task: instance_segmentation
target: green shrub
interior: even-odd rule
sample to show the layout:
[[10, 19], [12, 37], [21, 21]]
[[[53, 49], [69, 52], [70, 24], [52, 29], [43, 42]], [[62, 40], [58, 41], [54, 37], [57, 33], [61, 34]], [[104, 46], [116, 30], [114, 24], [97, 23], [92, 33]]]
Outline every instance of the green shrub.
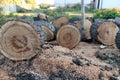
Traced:
[[120, 17], [120, 10], [115, 8], [111, 9], [107, 9], [101, 10], [96, 10], [94, 14], [94, 18], [107, 19], [114, 19], [116, 17]]
[[87, 5], [86, 7], [85, 5], [85, 12], [89, 12], [88, 13], [90, 12], [92, 13], [96, 10], [92, 7], [90, 6], [92, 5]]
[[69, 7], [75, 9], [80, 10], [81, 9], [81, 5], [78, 3], [79, 4], [74, 4]]
[[54, 5], [48, 4], [40, 4], [40, 8], [43, 9], [47, 9], [52, 6]]
[[50, 17], [50, 19], [53, 19], [58, 16], [65, 16], [67, 15], [63, 12], [58, 11], [54, 10], [46, 10], [42, 12], [44, 13]]
[[2, 25], [3, 24], [5, 20], [3, 15], [0, 14], [0, 25]]
[[25, 3], [32, 4], [36, 4], [36, 0], [24, 0], [27, 2]]
[[70, 4], [72, 5], [68, 5], [64, 7], [65, 11], [80, 11], [81, 7], [81, 5], [79, 4]]
[[18, 16], [14, 14], [12, 12], [7, 15], [5, 16], [8, 18], [17, 18]]
[[2, 25], [4, 23], [5, 19], [5, 17], [2, 13], [3, 9], [2, 11], [2, 8], [0, 8], [0, 25]]

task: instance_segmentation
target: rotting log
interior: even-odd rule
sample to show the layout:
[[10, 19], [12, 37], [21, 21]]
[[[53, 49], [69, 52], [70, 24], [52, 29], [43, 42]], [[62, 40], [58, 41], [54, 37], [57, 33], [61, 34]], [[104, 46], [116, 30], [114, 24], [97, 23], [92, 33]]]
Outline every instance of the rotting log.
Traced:
[[58, 44], [64, 47], [70, 48], [71, 49], [75, 47], [75, 46], [79, 44], [81, 37], [80, 32], [75, 26], [68, 24], [69, 25], [65, 25], [60, 28], [57, 33], [57, 40]]
[[36, 54], [41, 52], [41, 47], [40, 47], [43, 43], [45, 40], [45, 34], [41, 27], [39, 27], [39, 25], [35, 23], [33, 22], [35, 21], [29, 22], [25, 20], [15, 19], [11, 19], [13, 20], [9, 20], [2, 25], [0, 33], [0, 49], [3, 54], [4, 55], [10, 59], [15, 60], [24, 60], [29, 59], [36, 55]]
[[96, 21], [96, 22], [92, 24], [90, 31], [91, 36], [93, 39], [98, 41], [105, 45], [112, 45], [116, 42], [115, 41], [116, 34], [119, 30], [118, 26], [113, 22], [104, 20], [102, 21]]
[[120, 49], [120, 31], [119, 31], [116, 36], [116, 39], [115, 40], [117, 48]]
[[68, 24], [69, 23], [69, 19], [68, 18], [64, 16], [60, 16], [60, 17], [55, 18], [52, 23], [57, 29], [59, 29], [64, 25]]

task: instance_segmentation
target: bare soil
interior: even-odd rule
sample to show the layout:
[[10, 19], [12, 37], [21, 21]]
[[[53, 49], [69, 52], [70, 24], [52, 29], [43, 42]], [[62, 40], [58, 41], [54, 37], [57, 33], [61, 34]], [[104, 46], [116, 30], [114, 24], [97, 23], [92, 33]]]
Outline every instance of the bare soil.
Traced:
[[1, 54], [0, 55], [0, 80], [120, 80], [120, 54], [119, 50], [114, 46], [116, 45], [110, 46], [105, 47], [107, 48], [101, 49], [100, 46], [102, 44], [95, 43], [91, 43], [89, 44], [84, 42], [80, 42], [74, 49], [69, 49], [58, 45], [56, 41], [52, 41], [52, 42], [45, 43], [42, 47], [42, 53], [40, 53], [33, 58], [29, 60], [23, 61], [12, 61]]

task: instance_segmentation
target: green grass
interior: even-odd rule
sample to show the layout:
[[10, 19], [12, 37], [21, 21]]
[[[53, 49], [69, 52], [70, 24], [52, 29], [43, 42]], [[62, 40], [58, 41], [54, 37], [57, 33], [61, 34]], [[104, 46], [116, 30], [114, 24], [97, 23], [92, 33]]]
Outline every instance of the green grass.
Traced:
[[[18, 12], [14, 13], [6, 12], [3, 13], [3, 18], [4, 16], [5, 20], [1, 19], [0, 24], [0, 26], [3, 22], [4, 21], [9, 18], [13, 18], [24, 17], [22, 16], [27, 17], [25, 18], [32, 20], [30, 19], [34, 19], [32, 18], [37, 15], [39, 13], [43, 13], [49, 16], [49, 19], [52, 20], [56, 17], [61, 16], [65, 16], [69, 18], [76, 17], [74, 16], [81, 17], [81, 11], [77, 9], [79, 8], [76, 9], [70, 8], [58, 8], [57, 10], [53, 10], [43, 9], [33, 9], [32, 11], [28, 11], [23, 13], [16, 13]], [[93, 13], [86, 13], [86, 15], [85, 13], [86, 17], [89, 17], [93, 16]]]
[[[50, 10], [44, 10], [46, 9], [42, 10], [44, 9], [40, 10], [42, 9], [36, 9], [38, 10], [34, 10], [30, 12], [22, 13], [12, 13], [14, 17], [15, 16], [20, 16], [18, 17], [24, 16], [31, 17], [32, 15], [32, 17], [38, 14], [39, 13], [44, 13], [50, 17], [50, 21], [51, 20], [58, 16], [68, 16], [66, 17], [71, 18], [75, 16], [81, 17], [81, 12], [79, 11], [66, 11], [62, 12], [58, 11], [54, 10], [56, 11], [52, 10], [54, 11]], [[88, 17], [92, 17], [93, 15], [93, 13], [86, 13], [85, 16]]]
[[[81, 12], [64, 12], [68, 15], [73, 16], [81, 16]], [[90, 17], [93, 16], [93, 13], [86, 13], [85, 15], [86, 17]]]

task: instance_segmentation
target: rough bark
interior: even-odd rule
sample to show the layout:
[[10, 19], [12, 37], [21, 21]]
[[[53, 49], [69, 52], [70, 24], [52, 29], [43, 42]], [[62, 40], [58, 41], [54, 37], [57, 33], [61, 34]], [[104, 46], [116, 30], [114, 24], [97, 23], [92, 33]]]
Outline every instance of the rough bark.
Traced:
[[102, 21], [96, 21], [92, 26], [90, 30], [90, 31], [92, 38], [98, 41], [99, 41], [105, 45], [113, 45], [115, 42], [115, 38], [116, 34], [118, 31], [119, 30], [117, 25], [114, 23], [110, 21], [106, 21], [104, 20]]
[[69, 23], [75, 23], [75, 21], [80, 21], [81, 19], [77, 17], [72, 17], [69, 21]]
[[85, 34], [83, 28], [82, 27], [82, 23], [81, 19], [77, 17], [74, 17], [70, 19], [69, 22], [70, 23], [75, 25], [73, 26], [75, 26], [80, 30], [81, 34], [81, 41], [88, 42], [92, 42], [91, 36], [90, 33], [90, 28], [92, 24], [93, 23], [89, 20], [91, 19], [86, 19], [85, 22], [86, 27]]
[[115, 20], [115, 22], [118, 26], [120, 29], [120, 18], [118, 17], [116, 17]]
[[116, 36], [116, 40], [115, 40], [117, 48], [120, 49], [120, 31], [119, 31]]
[[99, 28], [99, 24], [101, 23], [93, 23], [90, 29], [90, 32], [91, 36], [94, 40], [98, 41], [97, 36], [98, 32], [97, 34], [97, 29]]
[[46, 34], [46, 41], [49, 41], [54, 39], [56, 35], [57, 29], [51, 24], [47, 22], [42, 20], [37, 20], [39, 21], [35, 21], [35, 24], [39, 25], [39, 27], [43, 27], [42, 28]]
[[[85, 27], [86, 25], [84, 37], [87, 39], [91, 39], [90, 30], [92, 24], [87, 18], [85, 21]], [[75, 21], [76, 27], [77, 25], [79, 30], [80, 29], [81, 33], [83, 29], [82, 28], [82, 21]]]

